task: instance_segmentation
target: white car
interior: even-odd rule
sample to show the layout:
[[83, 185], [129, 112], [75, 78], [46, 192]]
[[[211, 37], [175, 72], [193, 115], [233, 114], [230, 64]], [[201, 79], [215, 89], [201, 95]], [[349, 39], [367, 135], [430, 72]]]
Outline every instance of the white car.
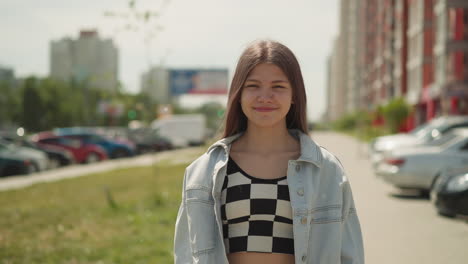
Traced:
[[468, 116], [445, 116], [436, 118], [416, 128], [408, 133], [402, 133], [393, 135], [378, 137], [370, 144], [370, 156], [373, 167], [375, 168], [382, 159], [385, 152], [388, 152], [397, 149], [416, 146], [420, 146], [428, 144], [434, 140], [439, 138], [444, 134], [456, 128], [468, 127]]
[[436, 178], [444, 169], [452, 167], [459, 167], [468, 164], [468, 128], [455, 129], [429, 144], [422, 146], [400, 149], [385, 153], [382, 161], [377, 164], [375, 173], [385, 181], [399, 188], [404, 188], [419, 189], [425, 191], [430, 190]]

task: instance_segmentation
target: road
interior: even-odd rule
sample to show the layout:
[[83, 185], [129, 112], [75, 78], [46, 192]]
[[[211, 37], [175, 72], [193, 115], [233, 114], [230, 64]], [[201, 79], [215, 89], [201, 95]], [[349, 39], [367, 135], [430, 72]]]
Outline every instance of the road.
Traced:
[[350, 180], [363, 233], [365, 248], [366, 263], [391, 264], [416, 264], [420, 263], [429, 264], [457, 264], [468, 263], [468, 224], [464, 221], [445, 218], [437, 215], [435, 208], [428, 199], [419, 198], [411, 195], [403, 194], [374, 176], [368, 159], [366, 146], [359, 143], [350, 137], [332, 133], [318, 133], [311, 136], [315, 141], [329, 150], [337, 156], [343, 164]]

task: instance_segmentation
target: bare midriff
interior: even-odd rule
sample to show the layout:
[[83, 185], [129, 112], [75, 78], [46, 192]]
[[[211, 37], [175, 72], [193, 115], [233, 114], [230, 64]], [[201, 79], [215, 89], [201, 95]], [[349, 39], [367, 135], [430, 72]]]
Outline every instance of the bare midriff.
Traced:
[[269, 264], [294, 264], [295, 260], [293, 255], [290, 254], [272, 253], [248, 252], [238, 252], [232, 253], [227, 255], [230, 264], [264, 264], [262, 263]]

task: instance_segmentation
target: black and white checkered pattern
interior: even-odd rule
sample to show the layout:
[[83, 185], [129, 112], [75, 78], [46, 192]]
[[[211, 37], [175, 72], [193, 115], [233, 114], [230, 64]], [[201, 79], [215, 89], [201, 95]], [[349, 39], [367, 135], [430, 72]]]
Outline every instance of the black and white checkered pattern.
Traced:
[[277, 253], [294, 254], [294, 242], [293, 237], [292, 214], [287, 180], [286, 176], [278, 179], [263, 179], [252, 177], [246, 173], [230, 158], [227, 166], [227, 174], [224, 181], [221, 196], [222, 201], [221, 210], [223, 225], [223, 235], [227, 253], [242, 252], [258, 252]]

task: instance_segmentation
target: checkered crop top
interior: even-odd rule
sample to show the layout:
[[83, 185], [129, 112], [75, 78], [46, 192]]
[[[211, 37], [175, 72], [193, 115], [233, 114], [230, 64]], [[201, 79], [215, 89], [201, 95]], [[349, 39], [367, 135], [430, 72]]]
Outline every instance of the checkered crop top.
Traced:
[[243, 252], [256, 252], [275, 253], [294, 254], [293, 226], [289, 192], [286, 176], [278, 179], [262, 179], [253, 177], [244, 172], [235, 162], [232, 158], [229, 158], [227, 169], [227, 174], [224, 180], [221, 196], [221, 212], [223, 224], [223, 236], [226, 249], [226, 253]]

